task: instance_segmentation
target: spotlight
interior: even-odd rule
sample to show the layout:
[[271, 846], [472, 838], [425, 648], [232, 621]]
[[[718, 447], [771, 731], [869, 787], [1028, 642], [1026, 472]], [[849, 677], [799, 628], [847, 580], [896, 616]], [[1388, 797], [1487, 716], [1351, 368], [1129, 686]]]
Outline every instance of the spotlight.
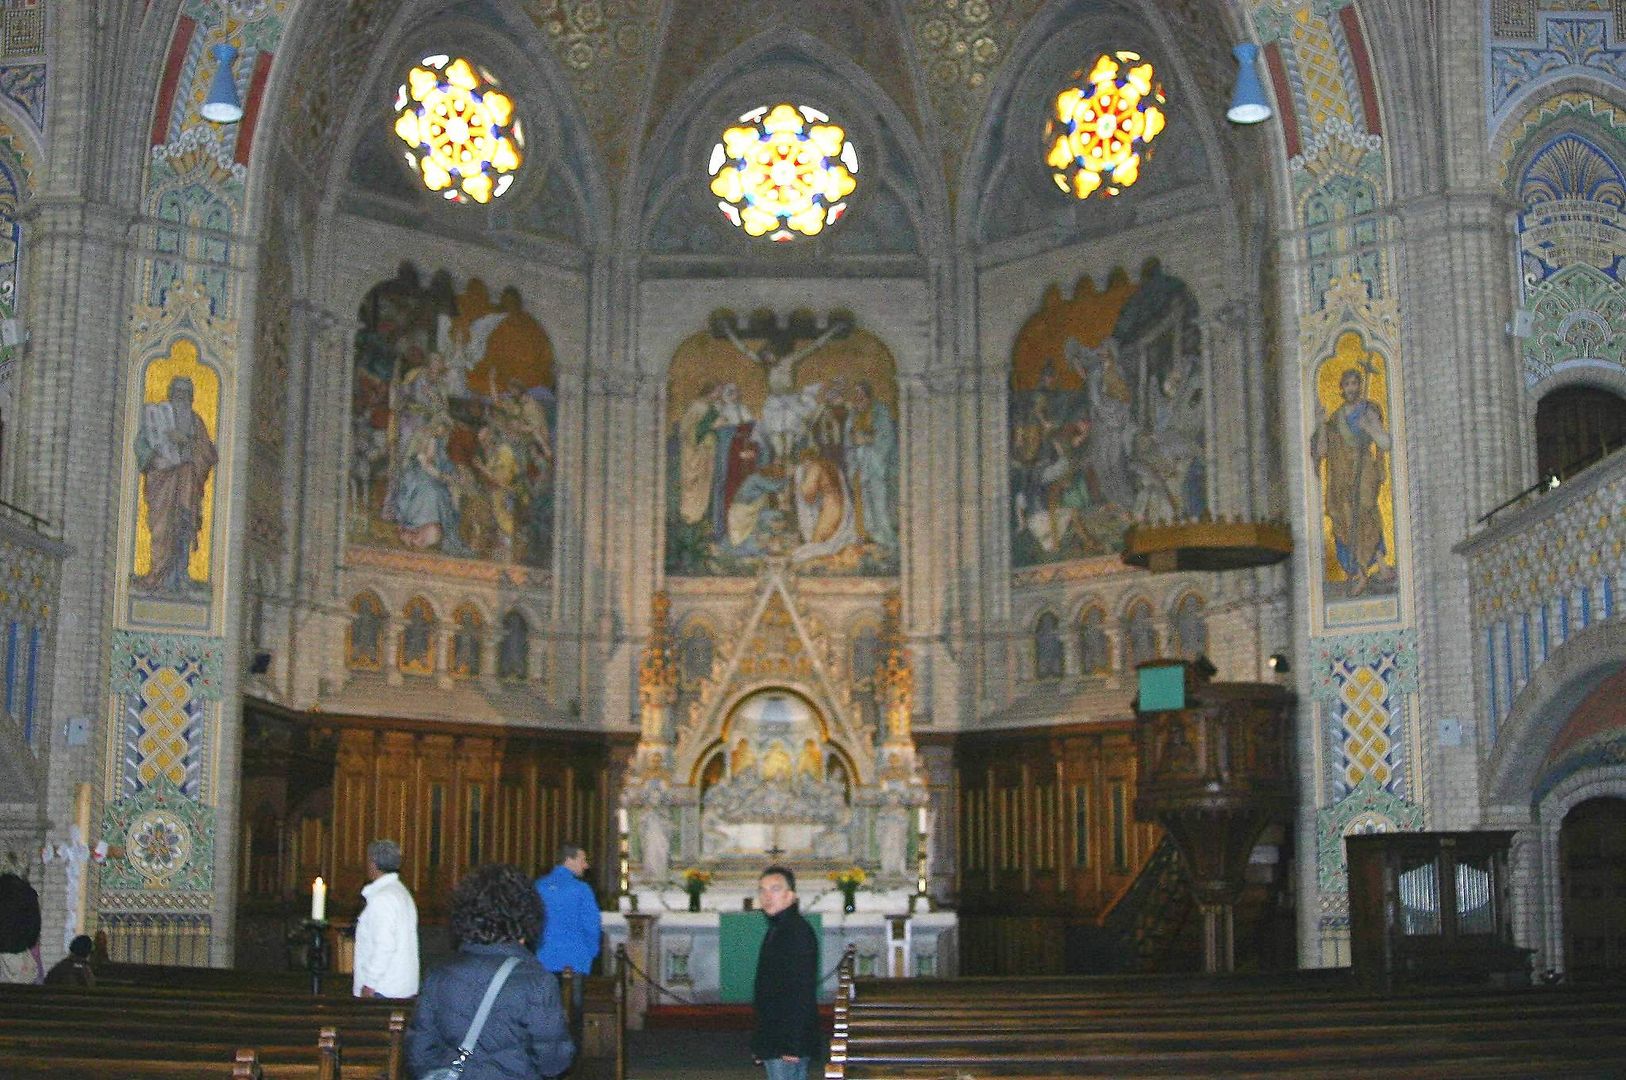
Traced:
[[199, 111], [206, 120], [221, 124], [238, 122], [243, 114], [243, 107], [238, 93], [232, 68], [233, 62], [238, 54], [236, 49], [228, 44], [216, 44], [211, 51], [219, 64], [207, 97]]
[[1288, 657], [1283, 653], [1278, 652], [1270, 655], [1267, 662], [1269, 667], [1278, 674], [1285, 674], [1291, 672], [1291, 666]]
[[1252, 124], [1264, 121], [1273, 114], [1267, 102], [1257, 72], [1256, 61], [1257, 47], [1249, 42], [1234, 46], [1232, 51], [1239, 64], [1236, 85], [1227, 115], [1228, 119], [1237, 124]]

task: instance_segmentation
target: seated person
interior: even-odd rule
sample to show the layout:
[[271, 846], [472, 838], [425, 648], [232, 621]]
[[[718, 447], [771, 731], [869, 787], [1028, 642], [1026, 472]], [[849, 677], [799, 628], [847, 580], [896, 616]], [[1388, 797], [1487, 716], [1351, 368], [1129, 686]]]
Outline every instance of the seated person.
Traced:
[[95, 978], [91, 958], [94, 943], [88, 935], [77, 935], [70, 944], [68, 955], [56, 963], [46, 975], [44, 981], [46, 985], [74, 986], [88, 988], [95, 986]]

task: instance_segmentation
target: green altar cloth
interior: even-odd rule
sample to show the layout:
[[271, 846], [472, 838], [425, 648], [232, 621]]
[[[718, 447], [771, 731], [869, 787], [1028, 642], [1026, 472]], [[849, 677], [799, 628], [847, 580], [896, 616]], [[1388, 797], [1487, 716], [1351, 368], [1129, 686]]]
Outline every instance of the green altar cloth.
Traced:
[[[752, 1001], [757, 961], [761, 943], [767, 928], [767, 918], [759, 911], [720, 912], [719, 919], [719, 950], [720, 1000], [725, 1003], [748, 1003]], [[806, 918], [812, 927], [821, 951], [819, 974], [823, 974], [822, 949], [823, 945], [822, 918], [819, 914], [806, 914]]]

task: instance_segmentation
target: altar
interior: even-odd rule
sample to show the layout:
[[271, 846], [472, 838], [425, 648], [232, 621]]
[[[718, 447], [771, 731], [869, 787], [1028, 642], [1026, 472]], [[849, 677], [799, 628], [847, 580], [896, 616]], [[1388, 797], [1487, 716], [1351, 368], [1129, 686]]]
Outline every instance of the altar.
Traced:
[[[750, 615], [716, 657], [709, 676], [691, 682], [680, 699], [667, 596], [657, 592], [639, 678], [641, 735], [618, 803], [620, 911], [604, 919], [610, 948], [624, 944], [632, 962], [648, 979], [633, 978], [635, 997], [656, 993], [686, 1002], [748, 1001], [764, 917], [753, 910], [759, 874], [770, 864], [792, 869], [801, 910], [815, 925], [821, 942], [821, 998], [834, 995], [834, 967], [850, 944], [860, 975], [907, 977], [957, 973], [956, 917], [934, 909], [927, 893], [931, 800], [912, 734], [913, 676], [896, 593], [884, 598], [876, 669], [862, 691], [798, 604], [794, 571], [787, 563], [769, 564], [760, 580]], [[850, 903], [833, 879], [839, 874], [863, 879]], [[691, 910], [690, 886], [699, 893], [699, 910]]]
[[[689, 912], [686, 895], [679, 892], [657, 898], [666, 904], [650, 912], [648, 900], [640, 896], [638, 911], [605, 912], [606, 951], [613, 956], [618, 945], [626, 945], [630, 961], [663, 989], [655, 990], [634, 974], [628, 1012], [639, 1017], [649, 1004], [750, 1002], [758, 948], [767, 923], [764, 914], [743, 909], [743, 896], [729, 911], [711, 907]], [[835, 968], [847, 946], [854, 946], [857, 974], [882, 977], [928, 977], [958, 971], [957, 919], [953, 912], [920, 910], [910, 913], [908, 895], [860, 893], [856, 911], [845, 913], [840, 892], [819, 890], [803, 896], [802, 911], [813, 925], [820, 942], [820, 1001], [830, 1001], [836, 989]]]

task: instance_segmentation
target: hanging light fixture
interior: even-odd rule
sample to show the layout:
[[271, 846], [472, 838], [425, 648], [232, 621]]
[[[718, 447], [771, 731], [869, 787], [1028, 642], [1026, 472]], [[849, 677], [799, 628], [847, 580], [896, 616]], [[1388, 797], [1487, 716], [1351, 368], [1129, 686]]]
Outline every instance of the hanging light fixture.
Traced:
[[1229, 120], [1238, 124], [1252, 124], [1261, 122], [1271, 117], [1272, 110], [1266, 100], [1256, 67], [1257, 47], [1249, 42], [1234, 46], [1232, 51], [1239, 64], [1236, 85], [1227, 114]]
[[236, 48], [229, 44], [221, 43], [212, 47], [211, 51], [218, 63], [207, 97], [199, 111], [206, 120], [221, 124], [234, 123], [242, 118], [243, 108], [237, 89], [232, 67], [238, 53]]

